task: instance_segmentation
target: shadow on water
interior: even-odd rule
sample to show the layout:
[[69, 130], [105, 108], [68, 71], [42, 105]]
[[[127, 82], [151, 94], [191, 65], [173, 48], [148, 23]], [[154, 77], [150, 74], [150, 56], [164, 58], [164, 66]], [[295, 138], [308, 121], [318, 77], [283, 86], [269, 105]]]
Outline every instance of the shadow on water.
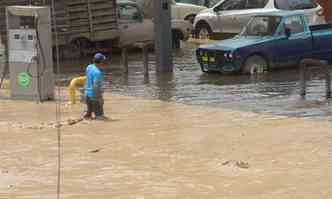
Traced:
[[[140, 52], [132, 53], [129, 58], [129, 74], [123, 73], [121, 63], [121, 55], [110, 55], [111, 65], [105, 71], [105, 83], [107, 88], [107, 92], [111, 92], [126, 95], [143, 97], [149, 99], [155, 99], [192, 105], [199, 105], [228, 108], [238, 110], [278, 115], [283, 115], [299, 117], [322, 118], [332, 119], [331, 109], [329, 105], [329, 101], [325, 100], [324, 82], [320, 76], [314, 76], [308, 83], [308, 97], [304, 100], [299, 96], [298, 79], [298, 71], [294, 69], [274, 71], [264, 75], [252, 77], [243, 75], [237, 75], [225, 76], [217, 73], [213, 74], [205, 74], [200, 71], [200, 68], [195, 59], [195, 52], [196, 46], [191, 44], [185, 44], [182, 49], [174, 52], [174, 73], [159, 74], [155, 72], [155, 62], [153, 53], [150, 53], [149, 60], [150, 73], [148, 77], [144, 77], [143, 66]], [[67, 63], [63, 63], [64, 78], [68, 80], [79, 73], [83, 74], [85, 65], [90, 61], [88, 59], [77, 62]]]

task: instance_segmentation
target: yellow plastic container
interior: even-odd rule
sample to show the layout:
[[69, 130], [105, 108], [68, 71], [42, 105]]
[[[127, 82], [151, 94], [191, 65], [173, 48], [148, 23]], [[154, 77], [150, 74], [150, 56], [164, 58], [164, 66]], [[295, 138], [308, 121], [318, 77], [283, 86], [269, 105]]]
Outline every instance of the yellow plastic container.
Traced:
[[70, 102], [72, 104], [76, 104], [76, 89], [80, 87], [83, 87], [85, 82], [86, 77], [85, 76], [81, 76], [79, 77], [73, 78], [70, 83], [68, 87]]

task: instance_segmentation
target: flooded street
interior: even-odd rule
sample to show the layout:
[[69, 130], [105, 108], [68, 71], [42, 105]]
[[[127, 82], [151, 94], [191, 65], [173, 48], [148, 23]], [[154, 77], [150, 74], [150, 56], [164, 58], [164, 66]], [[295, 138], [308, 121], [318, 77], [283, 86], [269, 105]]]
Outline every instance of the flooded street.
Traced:
[[[129, 76], [122, 74], [120, 56], [111, 56], [112, 68], [105, 71], [106, 75], [105, 114], [110, 117], [110, 121], [78, 120], [85, 106], [81, 104], [71, 105], [66, 104], [68, 97], [67, 89], [61, 89], [61, 199], [183, 199], [319, 199], [332, 197], [332, 175], [330, 171], [332, 166], [332, 117], [331, 108], [328, 102], [324, 100], [324, 83], [318, 76], [309, 82], [308, 100], [302, 100], [298, 94], [296, 70], [276, 71], [258, 78], [251, 78], [247, 76], [222, 76], [218, 74], [202, 74], [193, 56], [194, 47], [189, 47], [182, 51], [176, 52], [175, 61], [175, 71], [173, 75], [156, 75], [151, 54], [151, 68], [149, 78], [144, 77], [139, 53], [131, 54]], [[0, 93], [0, 130], [1, 134], [0, 145], [0, 199], [52, 199], [57, 197], [57, 131], [55, 127], [56, 110], [54, 102], [41, 103], [8, 100], [8, 90], [2, 89]], [[84, 71], [84, 66], [90, 60], [70, 61], [63, 62], [61, 79], [64, 84]]]
[[[156, 100], [146, 100], [139, 98], [114, 95], [106, 95], [105, 113], [113, 119], [109, 122], [85, 121], [72, 125], [64, 124], [62, 130], [61, 199], [88, 199], [92, 198], [101, 199], [111, 198], [118, 199], [162, 199], [166, 198], [173, 199], [183, 198], [192, 199], [252, 199], [263, 198], [276, 199], [280, 198], [291, 199], [296, 198], [313, 199], [330, 198], [332, 194], [331, 184], [332, 148], [331, 123], [276, 116], [233, 111], [217, 107], [191, 106]], [[53, 103], [37, 104], [30, 102], [15, 103], [8, 101], [1, 101], [0, 108], [8, 114], [0, 116], [1, 145], [0, 158], [0, 199], [29, 199], [40, 198], [51, 199], [56, 197], [57, 172], [57, 133], [50, 121], [54, 121], [55, 111]], [[61, 119], [76, 118], [80, 115], [81, 105], [63, 106]], [[13, 114], [14, 110], [19, 111], [20, 114]]]
[[[144, 76], [141, 58], [141, 54], [138, 52], [130, 56], [129, 71], [129, 75], [123, 74], [119, 54], [111, 57], [112, 66], [110, 70], [106, 72], [106, 82], [109, 82], [107, 91], [124, 95], [143, 97], [149, 99], [155, 99], [192, 105], [198, 105], [227, 108], [251, 112], [278, 115], [282, 115], [298, 117], [307, 117], [315, 119], [332, 119], [332, 111], [328, 101], [325, 100], [325, 83], [322, 77], [317, 71], [313, 73], [312, 80], [308, 82], [308, 89], [306, 101], [300, 98], [299, 93], [298, 80], [299, 80], [297, 68], [275, 71], [269, 73], [260, 77], [252, 77], [241, 75], [224, 76], [220, 74], [206, 74], [202, 73], [196, 60], [195, 55], [196, 44], [185, 43], [182, 49], [174, 53], [174, 64], [175, 70], [174, 74], [159, 75], [155, 73], [154, 62], [154, 56], [150, 53], [150, 75], [147, 79]], [[73, 65], [77, 66], [76, 70], [71, 64], [66, 63], [63, 69], [67, 75], [74, 72], [81, 72], [85, 70], [82, 67], [89, 61], [83, 61], [78, 65], [74, 60]]]

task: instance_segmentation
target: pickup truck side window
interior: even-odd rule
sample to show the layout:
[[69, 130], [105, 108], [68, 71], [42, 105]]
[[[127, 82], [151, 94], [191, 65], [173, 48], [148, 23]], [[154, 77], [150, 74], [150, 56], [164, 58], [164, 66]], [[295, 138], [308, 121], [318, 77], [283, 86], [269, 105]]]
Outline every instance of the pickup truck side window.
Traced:
[[300, 33], [305, 31], [305, 27], [302, 19], [300, 16], [294, 16], [292, 17], [288, 17], [285, 21], [285, 25], [284, 23], [285, 28], [289, 28], [291, 30], [291, 34], [295, 34]]
[[128, 4], [123, 4], [125, 5], [119, 5], [118, 7], [118, 11], [119, 19], [122, 20], [137, 22], [140, 21], [141, 15], [140, 11], [139, 10], [136, 6]]
[[246, 4], [246, 0], [227, 0], [225, 1], [217, 7], [215, 9], [216, 12], [221, 11], [238, 10], [246, 9], [245, 8]]

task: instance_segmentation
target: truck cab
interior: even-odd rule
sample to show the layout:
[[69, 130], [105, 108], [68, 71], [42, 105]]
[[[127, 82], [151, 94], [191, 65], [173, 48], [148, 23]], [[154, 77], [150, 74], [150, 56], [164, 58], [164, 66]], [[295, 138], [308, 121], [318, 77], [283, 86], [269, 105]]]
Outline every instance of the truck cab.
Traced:
[[[125, 0], [118, 0], [117, 3], [117, 7], [119, 30], [120, 31], [119, 38], [119, 46], [127, 46], [136, 42], [140, 42], [153, 41], [154, 39], [154, 23], [152, 19], [146, 18], [145, 19], [144, 14], [140, 6], [136, 3], [131, 1]], [[172, 20], [171, 23], [172, 32], [173, 46], [176, 48], [180, 47], [180, 41], [182, 40], [184, 41], [188, 39], [192, 31], [192, 25], [188, 21], [182, 20]]]
[[143, 13], [139, 6], [135, 3], [130, 1], [117, 1], [118, 27], [120, 32], [119, 39], [120, 45], [124, 45], [132, 43], [139, 41], [148, 41], [153, 40], [153, 25], [151, 20], [144, 19]]

